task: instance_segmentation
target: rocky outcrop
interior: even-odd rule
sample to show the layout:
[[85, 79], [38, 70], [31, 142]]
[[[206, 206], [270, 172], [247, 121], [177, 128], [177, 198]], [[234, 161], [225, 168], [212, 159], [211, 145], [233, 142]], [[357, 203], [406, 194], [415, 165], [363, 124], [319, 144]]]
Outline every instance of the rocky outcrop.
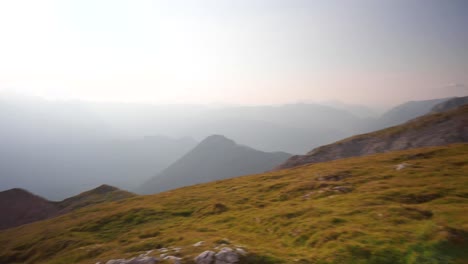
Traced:
[[468, 142], [468, 104], [455, 109], [440, 113], [434, 113], [417, 118], [401, 125], [370, 133], [356, 136], [328, 145], [315, 149], [305, 155], [297, 155], [292, 157], [275, 169], [281, 169], [290, 168], [307, 164], [330, 161], [344, 158], [360, 156], [398, 150], [430, 146], [437, 146], [455, 143]]

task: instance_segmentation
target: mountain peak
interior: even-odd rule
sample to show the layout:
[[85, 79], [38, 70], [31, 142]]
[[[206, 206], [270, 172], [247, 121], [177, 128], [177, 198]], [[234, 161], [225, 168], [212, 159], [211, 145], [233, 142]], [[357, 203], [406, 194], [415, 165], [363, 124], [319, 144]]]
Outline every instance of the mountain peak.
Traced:
[[209, 136], [202, 141], [199, 145], [200, 146], [210, 145], [219, 146], [233, 146], [238, 145], [233, 140], [229, 139], [222, 135], [218, 135], [217, 134]]
[[90, 192], [102, 194], [114, 191], [119, 190], [119, 189], [113, 186], [107, 185], [108, 184], [103, 184], [91, 190], [90, 191]]
[[222, 135], [211, 135], [198, 144], [195, 148], [181, 158], [156, 176], [152, 178], [141, 187], [140, 192], [146, 194], [159, 192], [185, 186], [213, 181], [230, 178], [237, 176], [259, 173], [269, 170], [278, 164], [288, 159], [291, 155], [286, 153], [270, 153], [257, 150], [246, 146], [240, 145]]

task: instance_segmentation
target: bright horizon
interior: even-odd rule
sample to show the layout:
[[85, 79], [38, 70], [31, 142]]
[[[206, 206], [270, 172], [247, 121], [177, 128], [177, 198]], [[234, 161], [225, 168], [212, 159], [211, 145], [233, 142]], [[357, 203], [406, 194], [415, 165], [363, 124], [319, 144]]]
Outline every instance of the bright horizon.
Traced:
[[53, 99], [158, 103], [167, 104], [281, 104], [303, 102], [341, 101], [352, 104], [390, 106], [404, 101], [468, 95], [468, 29], [468, 3], [464, 1], [368, 1], [364, 0], [342, 1], [230, 1], [148, 1], [1, 1], [0, 7], [0, 92], [37, 96]]

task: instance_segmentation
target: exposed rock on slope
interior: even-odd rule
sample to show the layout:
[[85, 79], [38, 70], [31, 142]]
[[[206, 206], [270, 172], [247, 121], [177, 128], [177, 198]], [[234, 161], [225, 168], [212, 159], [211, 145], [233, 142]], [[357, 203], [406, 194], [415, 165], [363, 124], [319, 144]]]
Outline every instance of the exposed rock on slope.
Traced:
[[468, 142], [468, 104], [457, 109], [441, 113], [431, 114], [414, 119], [406, 123], [401, 125], [370, 133], [356, 136], [328, 145], [317, 148], [313, 150], [305, 155], [297, 155], [292, 157], [276, 169], [282, 169], [294, 167], [306, 164], [322, 162], [344, 158], [380, 153], [390, 151], [429, 146], [437, 146], [461, 142]]
[[108, 185], [102, 185], [94, 189], [80, 194], [64, 200], [60, 202], [55, 202], [47, 200], [39, 196], [33, 194], [25, 190], [16, 188], [0, 192], [0, 211], [3, 215], [0, 218], [0, 230], [50, 218], [56, 216], [90, 205], [110, 201], [114, 201], [135, 196], [133, 194]]
[[259, 151], [248, 147], [236, 144], [235, 142], [220, 135], [214, 135], [207, 138], [186, 155], [158, 175], [151, 179], [142, 186], [139, 191], [143, 193], [155, 193], [184, 186], [224, 179], [243, 175], [259, 173], [269, 170], [287, 159], [292, 155], [281, 152], [271, 153]]

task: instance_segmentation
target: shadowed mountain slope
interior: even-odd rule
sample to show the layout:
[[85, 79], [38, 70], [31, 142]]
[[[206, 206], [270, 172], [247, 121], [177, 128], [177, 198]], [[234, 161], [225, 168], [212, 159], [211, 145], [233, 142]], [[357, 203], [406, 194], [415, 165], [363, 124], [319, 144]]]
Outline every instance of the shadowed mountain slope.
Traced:
[[385, 152], [396, 150], [401, 150], [429, 146], [436, 146], [468, 141], [468, 106], [463, 106], [459, 108], [445, 112], [426, 115], [415, 119], [401, 125], [374, 132], [351, 137], [332, 144], [323, 146], [315, 149], [305, 155], [297, 155], [290, 158], [284, 163], [276, 168], [281, 169], [304, 165], [304, 164], [315, 163], [345, 158]]
[[135, 196], [134, 194], [130, 193], [108, 185], [102, 185], [94, 189], [66, 199], [60, 202], [50, 201], [19, 188], [11, 189], [6, 191], [0, 192], [0, 212], [2, 212], [2, 217], [0, 217], [0, 229], [4, 229], [42, 220], [70, 212], [77, 209], [91, 205], [106, 202], [119, 200]]
[[217, 135], [213, 135], [205, 139], [192, 150], [162, 172], [142, 185], [139, 191], [143, 193], [155, 193], [184, 186], [213, 181], [244, 175], [265, 172], [290, 157], [291, 155], [283, 152], [269, 153], [256, 150], [245, 146], [239, 145], [223, 136]]

